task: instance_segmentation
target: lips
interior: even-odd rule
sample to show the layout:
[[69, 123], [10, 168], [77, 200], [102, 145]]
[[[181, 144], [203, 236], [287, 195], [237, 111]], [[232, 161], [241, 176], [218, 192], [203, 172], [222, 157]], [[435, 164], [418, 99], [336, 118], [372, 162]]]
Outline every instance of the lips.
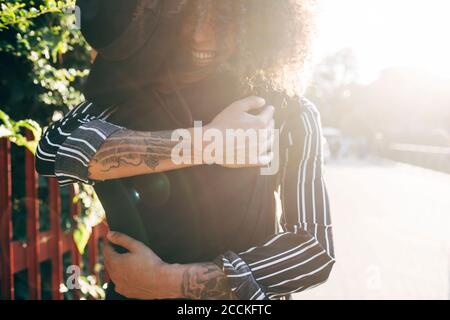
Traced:
[[192, 50], [192, 56], [196, 59], [202, 61], [208, 61], [214, 59], [216, 56], [216, 52], [212, 51], [202, 51]]

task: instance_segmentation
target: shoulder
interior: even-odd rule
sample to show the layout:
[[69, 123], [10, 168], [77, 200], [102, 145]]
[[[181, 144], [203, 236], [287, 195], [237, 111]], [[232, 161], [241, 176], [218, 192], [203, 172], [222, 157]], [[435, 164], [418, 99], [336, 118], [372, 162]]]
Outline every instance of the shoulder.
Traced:
[[[321, 159], [323, 151], [323, 135], [320, 117], [320, 112], [314, 103], [305, 97], [298, 97], [290, 100], [286, 107], [286, 111], [288, 111], [288, 115], [285, 119], [284, 125], [280, 131], [280, 156], [286, 164], [291, 163], [294, 167], [299, 165], [300, 161], [309, 161]], [[308, 169], [313, 167], [305, 166]]]
[[290, 133], [294, 139], [306, 140], [311, 139], [319, 141], [322, 135], [322, 130], [321, 117], [320, 112], [316, 105], [310, 100], [305, 97], [298, 97], [295, 102], [296, 106], [294, 107], [292, 112], [296, 115], [289, 117], [287, 125]]
[[321, 117], [320, 112], [315, 103], [303, 96], [299, 97], [297, 96], [288, 99], [288, 102], [286, 108], [285, 120], [287, 125], [292, 129], [298, 128], [309, 127], [310, 131], [316, 131], [316, 128], [320, 130], [321, 122]]
[[282, 150], [288, 149], [293, 146], [303, 145], [309, 141], [315, 142], [320, 141], [322, 134], [322, 128], [319, 110], [313, 102], [305, 97], [300, 97], [296, 97], [286, 98], [286, 102], [283, 113], [280, 129], [280, 146]]
[[315, 104], [310, 100], [303, 96], [299, 98], [298, 99], [298, 100], [302, 107], [302, 112], [307, 112], [312, 114], [315, 116], [320, 118], [320, 113], [318, 109]]

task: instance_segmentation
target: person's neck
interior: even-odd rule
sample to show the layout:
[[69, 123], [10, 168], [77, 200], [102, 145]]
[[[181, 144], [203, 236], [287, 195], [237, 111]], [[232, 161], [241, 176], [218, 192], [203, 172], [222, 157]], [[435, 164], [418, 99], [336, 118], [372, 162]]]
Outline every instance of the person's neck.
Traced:
[[168, 67], [164, 73], [158, 80], [155, 85], [158, 91], [162, 93], [171, 93], [177, 89], [184, 89], [202, 81], [203, 81], [213, 75], [214, 71], [210, 69], [204, 68], [192, 71], [190, 70], [181, 70], [175, 71]]

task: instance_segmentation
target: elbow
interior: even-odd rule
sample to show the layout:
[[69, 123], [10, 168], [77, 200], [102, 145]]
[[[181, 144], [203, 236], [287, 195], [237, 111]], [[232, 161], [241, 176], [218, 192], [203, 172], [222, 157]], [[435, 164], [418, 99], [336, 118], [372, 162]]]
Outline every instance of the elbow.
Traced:
[[329, 279], [335, 263], [335, 259], [330, 256], [328, 256], [327, 261], [324, 265], [322, 269], [318, 272], [317, 277], [314, 277], [314, 280], [310, 287], [311, 288], [318, 286], [327, 282]]
[[330, 257], [330, 263], [327, 269], [324, 273], [323, 278], [323, 282], [329, 281], [328, 280], [334, 267], [336, 260]]
[[[313, 270], [309, 269], [310, 270], [299, 269], [300, 274], [304, 273], [295, 280], [297, 281], [289, 280], [285, 280], [286, 284], [282, 288], [281, 286], [276, 289], [269, 290], [268, 294], [270, 299], [276, 299], [286, 295], [298, 293], [303, 291], [312, 289], [327, 282], [329, 279], [330, 275], [335, 263], [335, 259], [328, 255], [327, 254], [327, 258], [323, 260], [323, 264], [315, 266]], [[273, 285], [269, 285], [269, 287], [273, 287]]]
[[324, 284], [329, 280], [332, 271], [335, 263], [335, 259], [328, 255], [327, 255], [326, 259], [322, 260], [320, 265], [316, 265], [314, 270], [309, 273], [303, 280], [303, 285], [297, 292], [303, 291], [305, 290], [309, 290]]

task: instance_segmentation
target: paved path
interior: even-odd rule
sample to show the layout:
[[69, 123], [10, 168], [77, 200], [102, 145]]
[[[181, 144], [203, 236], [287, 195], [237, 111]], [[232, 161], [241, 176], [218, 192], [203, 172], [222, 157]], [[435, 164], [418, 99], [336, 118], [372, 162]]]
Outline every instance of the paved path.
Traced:
[[328, 164], [326, 170], [326, 178], [331, 200], [335, 247], [337, 262], [328, 283], [314, 289], [296, 295], [296, 299], [450, 299], [450, 175], [394, 162], [382, 160], [360, 161], [348, 160]]

